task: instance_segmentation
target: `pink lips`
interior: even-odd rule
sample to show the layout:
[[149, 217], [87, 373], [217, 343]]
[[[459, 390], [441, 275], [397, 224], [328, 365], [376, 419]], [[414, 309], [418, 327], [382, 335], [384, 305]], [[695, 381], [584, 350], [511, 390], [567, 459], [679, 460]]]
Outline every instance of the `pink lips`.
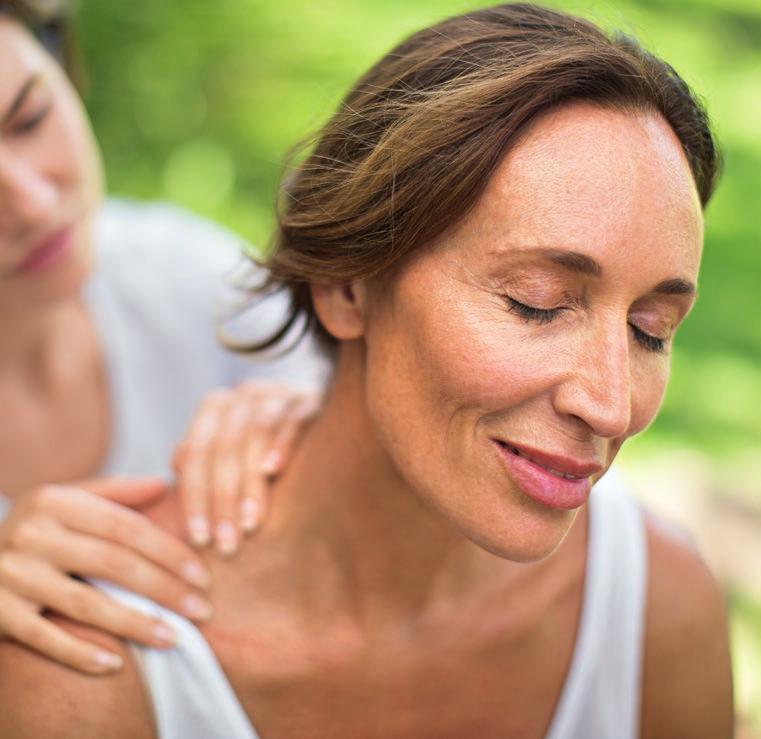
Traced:
[[44, 271], [53, 267], [65, 257], [73, 243], [73, 228], [69, 226], [52, 234], [39, 244], [20, 265], [17, 272], [26, 274]]
[[552, 508], [569, 510], [578, 508], [587, 501], [591, 488], [590, 476], [602, 470], [602, 466], [592, 462], [580, 462], [576, 460], [547, 454], [525, 447], [518, 447], [501, 441], [493, 440], [512, 480], [521, 491], [536, 502]]

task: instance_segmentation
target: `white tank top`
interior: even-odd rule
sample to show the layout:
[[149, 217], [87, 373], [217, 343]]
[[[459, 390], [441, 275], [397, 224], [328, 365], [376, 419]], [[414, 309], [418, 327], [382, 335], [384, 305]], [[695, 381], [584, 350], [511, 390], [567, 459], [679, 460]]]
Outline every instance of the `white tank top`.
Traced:
[[[618, 485], [603, 479], [593, 490], [590, 505], [588, 556], [580, 623], [571, 663], [546, 739], [636, 739], [639, 735], [640, 684], [646, 577], [646, 548], [643, 515], [637, 503]], [[95, 584], [133, 608], [168, 621], [178, 632], [178, 646], [166, 651], [134, 646], [134, 652], [153, 703], [159, 739], [259, 739], [206, 640], [191, 622], [143, 598], [106, 583]]]

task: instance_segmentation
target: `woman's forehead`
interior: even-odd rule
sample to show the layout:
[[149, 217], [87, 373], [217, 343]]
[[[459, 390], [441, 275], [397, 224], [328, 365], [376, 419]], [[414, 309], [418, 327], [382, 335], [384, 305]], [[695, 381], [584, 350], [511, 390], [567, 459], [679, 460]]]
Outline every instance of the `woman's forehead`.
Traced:
[[655, 113], [622, 111], [580, 102], [561, 107], [537, 119], [502, 161], [486, 190], [503, 190], [500, 196], [528, 194], [531, 198], [548, 197], [580, 200], [587, 195], [596, 198], [606, 192], [609, 199], [621, 198], [644, 181], [649, 182], [649, 189], [669, 189], [675, 198], [688, 202], [698, 195], [689, 165], [676, 135], [666, 121]]
[[40, 72], [44, 69], [47, 58], [42, 48], [33, 36], [19, 23], [10, 18], [0, 15], [0, 68], [2, 72], [0, 76], [0, 110], [5, 111], [12, 102], [12, 98], [18, 93], [19, 87], [25, 83], [30, 76]]
[[605, 273], [624, 273], [634, 265], [653, 263], [663, 275], [651, 275], [649, 279], [679, 278], [691, 283], [696, 282], [702, 248], [703, 222], [701, 205], [691, 171], [678, 140], [666, 122], [655, 114], [624, 113], [581, 102], [557, 109], [536, 122], [501, 162], [474, 208], [441, 242], [448, 252], [509, 268], [541, 251], [584, 255], [610, 268]]
[[575, 104], [553, 112], [537, 122], [508, 154], [495, 172], [469, 220], [478, 224], [482, 238], [489, 232], [495, 238], [511, 241], [529, 238], [544, 241], [591, 242], [648, 237], [662, 241], [702, 241], [702, 214], [698, 195], [689, 165], [677, 138], [666, 122], [654, 114], [632, 114], [603, 109], [590, 104]]
[[0, 78], [0, 84], [5, 81], [10, 71], [23, 68], [35, 64], [39, 64], [44, 55], [42, 47], [32, 34], [18, 21], [9, 16], [0, 13], [0, 67], [4, 71]]

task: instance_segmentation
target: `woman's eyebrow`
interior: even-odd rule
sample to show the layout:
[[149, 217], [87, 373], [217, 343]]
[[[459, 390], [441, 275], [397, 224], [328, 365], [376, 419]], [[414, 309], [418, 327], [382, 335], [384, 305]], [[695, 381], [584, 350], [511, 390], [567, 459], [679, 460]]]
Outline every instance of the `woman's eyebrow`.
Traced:
[[579, 252], [559, 248], [535, 246], [518, 246], [518, 251], [526, 256], [537, 257], [549, 261], [571, 271], [598, 277], [602, 274], [602, 267], [596, 260]]
[[588, 256], [578, 252], [555, 249], [549, 249], [543, 248], [538, 250], [541, 256], [552, 262], [557, 264], [571, 271], [594, 276], [600, 276], [603, 270], [600, 264], [595, 260]]
[[[546, 247], [528, 247], [520, 250], [551, 262], [571, 271], [597, 277], [601, 276], [603, 271], [602, 266], [590, 256], [575, 251]], [[650, 292], [656, 294], [692, 297], [696, 296], [696, 287], [694, 283], [681, 278], [670, 278], [659, 282]]]
[[40, 75], [34, 74], [24, 83], [6, 112], [3, 116], [0, 125], [5, 124], [18, 110], [23, 104], [30, 91], [41, 79]]
[[679, 278], [673, 278], [662, 281], [655, 286], [652, 291], [653, 293], [669, 295], [681, 295], [689, 297], [695, 296], [696, 292], [696, 286], [692, 283], [686, 280]]

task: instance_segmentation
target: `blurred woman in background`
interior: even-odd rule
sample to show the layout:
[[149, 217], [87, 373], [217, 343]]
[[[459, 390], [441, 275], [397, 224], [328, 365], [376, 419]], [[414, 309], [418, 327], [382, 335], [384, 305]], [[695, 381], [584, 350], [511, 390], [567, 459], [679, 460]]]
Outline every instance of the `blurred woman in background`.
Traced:
[[[418, 32], [387, 54], [352, 89], [286, 187], [275, 252], [267, 263], [271, 285], [289, 293], [293, 310], [279, 334], [304, 319], [334, 358], [334, 373], [324, 406], [276, 485], [272, 515], [236, 561], [214, 561], [216, 620], [201, 629], [175, 618], [182, 637], [176, 650], [132, 652], [111, 638], [100, 642], [126, 660], [127, 669], [95, 683], [7, 644], [0, 651], [0, 690], [0, 734], [119, 738], [302, 737], [632, 739], [636, 736], [713, 739], [732, 736], [732, 689], [722, 594], [700, 559], [682, 537], [663, 529], [622, 492], [595, 485], [627, 440], [655, 417], [667, 384], [671, 338], [693, 304], [702, 251], [703, 211], [716, 185], [717, 155], [705, 113], [675, 71], [627, 37], [609, 37], [588, 21], [520, 3], [467, 13]], [[171, 532], [182, 527], [181, 509], [169, 496], [149, 514]], [[107, 586], [125, 602], [160, 615], [157, 605]], [[44, 713], [24, 685], [48, 687]]]
[[[141, 504], [163, 492], [164, 482], [145, 476], [167, 475], [173, 451], [206, 393], [254, 376], [311, 385], [318, 381], [317, 362], [308, 350], [273, 364], [257, 366], [218, 347], [214, 331], [219, 286], [241, 257], [242, 243], [220, 228], [173, 207], [103, 200], [100, 156], [80, 100], [60, 64], [72, 65], [65, 3], [0, 1], [0, 326], [0, 476], [0, 510], [15, 501], [0, 526], [0, 632], [80, 669], [103, 673], [119, 666], [108, 654], [61, 631], [39, 613], [43, 606], [119, 635], [158, 646], [170, 646], [176, 637], [166, 623], [131, 612], [64, 573], [105, 578], [148, 596], [195, 619], [209, 618], [208, 572], [194, 551], [121, 504]], [[284, 389], [247, 384], [235, 396], [217, 391], [203, 407], [177, 460], [188, 529], [195, 543], [204, 544], [215, 535], [223, 553], [236, 551], [242, 530], [252, 530], [263, 514], [265, 475], [278, 470], [301, 423], [314, 404], [311, 396]], [[271, 302], [250, 315], [255, 328], [266, 329], [282, 315], [282, 306]], [[223, 439], [213, 434], [224, 418]], [[210, 511], [207, 492], [217, 493]], [[246, 485], [238, 467], [246, 467]]]

